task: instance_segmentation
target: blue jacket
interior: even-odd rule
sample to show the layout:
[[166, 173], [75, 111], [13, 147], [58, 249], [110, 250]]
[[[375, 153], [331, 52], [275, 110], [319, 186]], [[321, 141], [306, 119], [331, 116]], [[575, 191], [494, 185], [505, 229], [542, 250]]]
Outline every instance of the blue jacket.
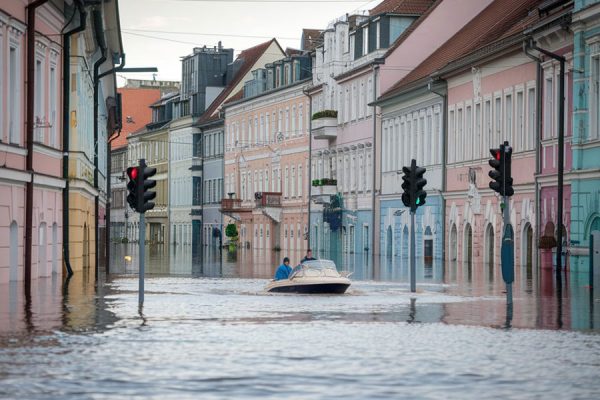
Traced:
[[289, 275], [290, 275], [292, 270], [291, 267], [287, 266], [284, 263], [277, 268], [274, 279], [277, 280], [288, 279]]

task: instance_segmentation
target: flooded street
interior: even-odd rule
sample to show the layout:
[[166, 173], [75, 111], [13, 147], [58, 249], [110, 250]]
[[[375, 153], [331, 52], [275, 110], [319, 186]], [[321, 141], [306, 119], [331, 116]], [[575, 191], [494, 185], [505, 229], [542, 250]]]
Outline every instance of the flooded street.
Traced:
[[[184, 251], [148, 250], [144, 309], [138, 309], [137, 248], [124, 245], [113, 249], [112, 273], [105, 284], [94, 287], [94, 272], [76, 274], [66, 285], [55, 279], [37, 280], [30, 299], [23, 298], [22, 285], [0, 286], [0, 398], [149, 398], [172, 399], [287, 398], [296, 399], [341, 398], [545, 398], [596, 398], [600, 390], [600, 298], [590, 290], [587, 275], [562, 274], [559, 289], [552, 269], [537, 271], [517, 268], [512, 316], [508, 310], [500, 271], [441, 264], [418, 265], [417, 294], [409, 293], [407, 260], [379, 260], [375, 266], [360, 256], [337, 260], [338, 267], [354, 271], [352, 285], [345, 295], [267, 294], [262, 290], [275, 269], [277, 252], [267, 255], [241, 251], [236, 255], [204, 254], [205, 262], [193, 262]], [[301, 255], [290, 255], [294, 264]]]

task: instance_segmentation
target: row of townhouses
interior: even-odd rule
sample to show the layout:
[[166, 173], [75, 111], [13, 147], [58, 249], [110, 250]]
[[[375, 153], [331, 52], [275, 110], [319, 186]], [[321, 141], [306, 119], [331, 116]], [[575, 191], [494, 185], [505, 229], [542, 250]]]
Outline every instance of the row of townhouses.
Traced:
[[48, 0], [13, 0], [0, 3], [0, 284], [12, 281], [25, 281], [26, 290], [36, 278], [88, 270], [92, 278], [104, 252], [107, 200], [107, 143], [120, 129], [118, 97], [114, 70], [123, 66], [125, 61], [120, 32], [118, 2], [114, 0], [100, 2]]
[[[416, 212], [416, 255], [426, 261], [447, 260], [482, 266], [491, 274], [499, 263], [502, 226], [499, 197], [489, 188], [489, 150], [508, 140], [513, 149], [514, 196], [510, 198], [510, 219], [515, 231], [515, 261], [522, 266], [551, 265], [557, 238], [561, 236], [572, 269], [587, 268], [591, 233], [600, 231], [600, 136], [600, 2], [596, 0], [483, 0], [475, 2], [456, 0], [385, 0], [368, 12], [341, 16], [324, 29], [304, 29], [299, 50], [282, 49], [275, 39], [241, 52], [234, 60], [232, 48], [199, 48], [183, 59], [181, 88], [163, 94], [151, 104], [151, 118], [144, 127], [128, 136], [121, 163], [112, 167], [116, 180], [141, 157], [158, 169], [158, 206], [147, 214], [147, 241], [188, 247], [191, 258], [235, 240], [238, 247], [267, 252], [278, 250], [298, 258], [309, 246], [320, 255], [359, 254], [366, 256], [409, 257], [410, 214], [401, 201], [401, 169], [414, 159], [427, 169], [427, 203]], [[115, 239], [137, 240], [137, 215], [126, 212], [124, 184], [121, 185], [119, 219], [112, 222]], [[229, 225], [235, 225], [236, 235], [225, 236]]]

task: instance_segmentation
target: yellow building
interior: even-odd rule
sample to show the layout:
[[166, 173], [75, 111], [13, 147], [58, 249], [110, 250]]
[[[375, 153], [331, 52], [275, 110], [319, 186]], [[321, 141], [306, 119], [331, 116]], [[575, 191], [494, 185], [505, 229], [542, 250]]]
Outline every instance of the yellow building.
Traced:
[[[67, 171], [67, 196], [63, 197], [65, 213], [64, 220], [64, 259], [68, 270], [87, 272], [90, 267], [96, 268], [100, 254], [104, 253], [103, 241], [105, 224], [104, 211], [106, 206], [107, 146], [108, 139], [119, 126], [117, 106], [116, 84], [113, 61], [123, 57], [117, 6], [117, 2], [112, 0], [86, 10], [87, 14], [79, 12], [69, 28], [72, 33], [68, 39], [69, 63], [65, 65], [65, 88], [69, 94], [65, 99], [65, 106], [68, 110], [68, 122], [63, 133], [66, 137], [65, 148]], [[84, 15], [88, 19], [84, 25], [81, 20]], [[85, 25], [85, 30], [78, 32], [77, 28]], [[97, 104], [93, 101], [96, 94], [98, 99]]]

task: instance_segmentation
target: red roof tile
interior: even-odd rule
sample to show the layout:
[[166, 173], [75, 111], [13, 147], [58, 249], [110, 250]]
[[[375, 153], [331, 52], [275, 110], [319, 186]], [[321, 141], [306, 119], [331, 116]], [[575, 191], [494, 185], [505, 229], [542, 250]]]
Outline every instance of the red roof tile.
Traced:
[[384, 1], [369, 11], [369, 15], [373, 16], [384, 13], [406, 14], [413, 15], [419, 15], [427, 11], [434, 1], [430, 0], [384, 0]]
[[217, 97], [211, 104], [199, 120], [200, 123], [212, 121], [218, 117], [216, 113], [222, 104], [231, 96], [231, 92], [254, 66], [256, 63], [269, 47], [272, 43], [276, 43], [282, 53], [282, 58], [285, 53], [275, 38], [268, 41], [242, 51], [235, 60], [242, 60], [243, 63], [231, 82]]
[[523, 31], [524, 25], [530, 23], [532, 17], [529, 13], [541, 0], [496, 0], [488, 6], [430, 56], [401, 80], [380, 96], [380, 99], [389, 98], [408, 85], [428, 76], [451, 62], [497, 41], [506, 38]]
[[118, 88], [118, 92], [122, 95], [122, 122], [123, 126], [120, 135], [111, 142], [111, 148], [116, 149], [127, 145], [127, 137], [131, 134], [141, 129], [147, 124], [151, 122], [152, 116], [152, 112], [150, 105], [160, 98], [160, 88]]

